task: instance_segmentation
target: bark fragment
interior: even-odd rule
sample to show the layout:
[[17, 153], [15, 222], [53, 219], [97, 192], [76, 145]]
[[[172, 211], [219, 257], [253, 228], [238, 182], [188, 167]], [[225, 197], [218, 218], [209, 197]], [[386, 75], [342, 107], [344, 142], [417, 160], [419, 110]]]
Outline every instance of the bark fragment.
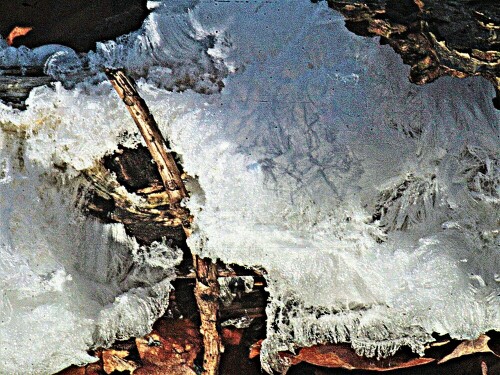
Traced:
[[363, 36], [380, 36], [380, 44], [389, 44], [402, 58], [405, 64], [411, 65], [409, 80], [417, 84], [429, 83], [442, 76], [448, 75], [460, 78], [472, 76], [483, 76], [494, 84], [497, 96], [494, 100], [495, 106], [500, 109], [500, 9], [495, 1], [481, 0], [477, 1], [455, 0], [372, 0], [366, 1], [344, 0], [328, 0], [328, 6], [342, 13], [346, 20], [346, 27], [356, 34]]

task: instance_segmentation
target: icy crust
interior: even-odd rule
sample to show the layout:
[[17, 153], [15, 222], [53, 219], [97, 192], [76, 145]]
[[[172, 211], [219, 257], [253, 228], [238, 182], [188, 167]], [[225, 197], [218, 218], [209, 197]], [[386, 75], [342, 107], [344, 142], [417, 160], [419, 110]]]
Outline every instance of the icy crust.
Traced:
[[[276, 352], [323, 342], [349, 342], [361, 354], [378, 357], [388, 356], [404, 345], [421, 354], [434, 331], [460, 339], [477, 337], [480, 333], [500, 327], [498, 270], [500, 263], [498, 228], [499, 214], [499, 113], [491, 106], [491, 90], [486, 81], [442, 79], [425, 87], [412, 86], [407, 79], [407, 70], [389, 48], [377, 46], [376, 42], [355, 37], [344, 30], [341, 19], [324, 8], [293, 2], [286, 5], [250, 8], [253, 24], [240, 23], [238, 28], [227, 28], [235, 47], [227, 56], [243, 66], [239, 73], [227, 78], [221, 96], [201, 99], [190, 95], [168, 95], [153, 105], [165, 131], [183, 157], [185, 170], [198, 176], [204, 195], [195, 197], [188, 203], [196, 219], [197, 229], [188, 243], [202, 255], [265, 269], [269, 285], [268, 326], [262, 354], [263, 367], [283, 369]], [[277, 39], [254, 52], [247, 35], [258, 35], [261, 42], [270, 33]], [[237, 54], [246, 49], [256, 54]], [[261, 31], [271, 23], [270, 31]]]
[[[279, 2], [193, 2], [189, 12], [185, 4], [159, 5], [141, 31], [106, 45], [114, 47], [106, 59], [114, 64], [136, 64], [133, 69], [147, 76], [138, 87], [189, 174], [198, 177], [202, 191], [194, 191], [188, 204], [197, 221], [189, 245], [198, 254], [266, 270], [269, 287], [268, 326], [261, 357], [265, 370], [285, 368], [276, 352], [323, 342], [349, 342], [361, 355], [388, 356], [404, 345], [421, 354], [433, 332], [470, 339], [490, 329], [500, 329], [499, 178], [499, 112], [492, 109], [489, 83], [474, 79], [463, 80], [443, 79], [421, 88], [407, 83], [407, 69], [390, 49], [348, 33], [340, 17], [326, 7], [305, 1]], [[133, 145], [140, 142], [131, 120], [108, 83], [93, 85], [83, 82], [70, 90], [58, 85], [33, 91], [26, 112], [0, 107], [1, 128], [23, 136], [22, 158], [31, 172], [4, 173], [6, 184], [2, 194], [22, 198], [3, 199], [2, 217], [19, 212], [25, 225], [4, 224], [3, 237], [25, 239], [28, 227], [45, 246], [36, 254], [31, 243], [23, 248], [7, 245], [1, 276], [14, 295], [22, 284], [38, 291], [45, 288], [32, 269], [34, 261], [48, 273], [61, 264], [57, 279], [73, 278], [58, 296], [65, 301], [59, 316], [67, 315], [59, 334], [77, 338], [78, 346], [53, 346], [54, 367], [70, 364], [76, 358], [84, 362], [83, 347], [138, 333], [132, 327], [148, 327], [121, 309], [134, 312], [142, 319], [159, 314], [168, 288], [169, 266], [175, 264], [175, 251], [162, 268], [163, 250], [146, 257], [131, 240], [118, 236], [95, 245], [96, 238], [118, 228], [58, 219], [73, 211], [71, 189], [79, 171], [91, 166], [95, 160], [116, 149], [119, 142]], [[184, 50], [165, 47], [187, 35], [225, 35], [219, 45], [201, 51], [188, 44], [189, 66], [206, 66], [206, 54], [216, 57], [233, 74], [224, 79], [225, 89], [206, 96], [192, 91], [166, 90], [180, 71], [152, 76], [148, 53], [159, 57]], [[22, 319], [39, 319], [25, 307], [28, 302], [8, 295], [2, 299], [2, 316], [9, 316], [12, 322], [0, 327], [3, 343], [16, 332]], [[126, 262], [160, 271], [160, 276], [142, 270], [128, 276], [126, 285], [116, 288], [113, 277], [100, 280], [99, 288], [92, 286], [96, 277], [118, 274]], [[54, 167], [65, 169], [66, 183], [49, 184], [32, 176], [50, 176]], [[35, 185], [64, 198], [62, 204], [39, 198]], [[4, 148], [6, 172], [17, 159], [17, 148]], [[147, 296], [135, 287], [138, 276], [150, 281]], [[63, 233], [71, 233], [71, 243], [90, 243], [76, 252]], [[41, 311], [51, 307], [41, 299], [29, 301]], [[32, 335], [34, 346], [40, 349], [47, 339]], [[73, 331], [75, 322], [85, 322], [87, 329]], [[155, 42], [136, 49], [134, 40]], [[50, 220], [48, 206], [62, 216]], [[79, 277], [79, 272], [90, 269], [103, 270]], [[126, 256], [101, 263], [117, 252]], [[21, 181], [32, 190], [15, 190]], [[59, 222], [63, 235], [50, 228]], [[85, 305], [79, 310], [71, 307], [80, 302]], [[16, 355], [6, 350], [0, 358]], [[77, 292], [67, 291], [72, 282]], [[32, 264], [24, 260], [31, 253]], [[88, 293], [76, 299], [76, 293]]]
[[127, 236], [123, 227], [118, 224], [104, 224], [82, 216], [76, 206], [85, 181], [75, 176], [77, 172], [63, 173], [60, 168], [73, 169], [69, 164], [56, 164], [58, 151], [46, 146], [45, 151], [54, 157], [51, 165], [45, 165], [35, 158], [30, 158], [28, 133], [17, 134], [5, 129], [1, 134], [0, 231], [0, 372], [7, 374], [52, 374], [72, 364], [83, 364], [97, 360], [86, 353], [93, 346], [106, 346], [117, 340], [148, 333], [156, 319], [165, 312], [171, 287], [170, 282], [174, 277], [173, 267], [181, 261], [181, 250], [172, 249], [163, 243], [155, 243], [150, 247], [141, 247], [134, 239]]
[[221, 78], [227, 74], [227, 66], [219, 64], [227, 42], [222, 31], [215, 33], [199, 29], [186, 4], [177, 1], [175, 6], [160, 6], [146, 21], [143, 28], [114, 42], [99, 44], [94, 52], [80, 56], [67, 47], [52, 45], [33, 49], [9, 47], [0, 39], [0, 65], [26, 68], [44, 65], [45, 72], [61, 82], [48, 87], [34, 89], [26, 103], [29, 110], [17, 111], [0, 103], [0, 125], [3, 139], [1, 160], [3, 188], [0, 193], [2, 232], [0, 275], [1, 293], [0, 304], [0, 373], [49, 374], [73, 364], [84, 364], [96, 359], [87, 354], [88, 348], [109, 345], [116, 340], [142, 335], [150, 331], [153, 323], [165, 312], [175, 266], [181, 259], [181, 252], [162, 243], [155, 243], [147, 248], [139, 246], [135, 240], [128, 237], [120, 225], [104, 225], [79, 216], [77, 205], [80, 191], [86, 187], [79, 173], [92, 167], [98, 159], [117, 150], [118, 144], [134, 148], [141, 140], [135, 126], [108, 82], [100, 83], [104, 78], [102, 71], [105, 67], [126, 67], [131, 74], [154, 77], [162, 77], [161, 86], [181, 91], [189, 87], [202, 92], [219, 91]]
[[[95, 86], [86, 87], [82, 84], [73, 90], [67, 90], [58, 82], [52, 87], [41, 87], [33, 89], [26, 102], [28, 109], [24, 111], [18, 111], [4, 105], [0, 105], [0, 112], [1, 126], [5, 130], [17, 133], [24, 139], [25, 152], [28, 159], [50, 170], [54, 165], [64, 169], [67, 175], [74, 176], [84, 170], [92, 167], [95, 161], [107, 154], [116, 151], [120, 142], [128, 147], [133, 147], [142, 141], [140, 137], [135, 131], [133, 121], [123, 113], [123, 104], [116, 100], [111, 84], [106, 82]], [[113, 117], [117, 120], [112, 125], [108, 119]]]
[[116, 40], [97, 44], [96, 51], [87, 55], [89, 66], [96, 72], [102, 71], [103, 67], [120, 68], [125, 68], [131, 73], [147, 78], [157, 86], [171, 90], [182, 91], [189, 88], [204, 93], [218, 92], [222, 86], [222, 78], [226, 76], [231, 69], [224, 63], [223, 58], [231, 43], [223, 29], [202, 28], [197, 18], [191, 10], [199, 2], [191, 0], [182, 0], [173, 2], [165, 2], [156, 7], [153, 13], [147, 18], [139, 31], [121, 37]]

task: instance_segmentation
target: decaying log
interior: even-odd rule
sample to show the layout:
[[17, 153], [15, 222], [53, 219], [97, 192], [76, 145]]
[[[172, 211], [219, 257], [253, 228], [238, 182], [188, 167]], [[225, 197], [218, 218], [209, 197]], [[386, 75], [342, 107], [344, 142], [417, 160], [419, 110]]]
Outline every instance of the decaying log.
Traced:
[[[121, 70], [106, 70], [106, 74], [120, 97], [126, 105], [146, 143], [148, 149], [158, 169], [169, 199], [170, 212], [174, 212], [181, 221], [187, 236], [190, 234], [190, 218], [189, 211], [185, 208], [180, 206], [182, 199], [188, 196], [179, 168], [164, 139], [153, 116], [150, 112], [145, 102], [136, 90], [134, 82]], [[219, 287], [217, 279], [217, 266], [208, 259], [203, 259], [193, 253], [193, 263], [196, 274], [196, 285], [194, 291], [200, 315], [201, 323], [200, 331], [203, 337], [204, 349], [204, 375], [217, 375], [220, 362], [220, 355], [223, 349], [218, 325], [219, 303]]]
[[53, 79], [43, 73], [43, 67], [12, 67], [4, 66], [0, 68], [0, 99], [9, 103], [12, 107], [23, 109], [25, 108], [25, 102], [24, 102], [33, 88], [46, 85], [53, 81]]

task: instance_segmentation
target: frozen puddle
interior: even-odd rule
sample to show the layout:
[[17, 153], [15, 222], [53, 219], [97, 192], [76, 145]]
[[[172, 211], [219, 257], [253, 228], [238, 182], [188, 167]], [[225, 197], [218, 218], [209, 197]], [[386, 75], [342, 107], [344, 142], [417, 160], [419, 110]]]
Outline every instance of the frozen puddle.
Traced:
[[[106, 225], [82, 218], [74, 207], [79, 171], [90, 168], [97, 159], [116, 150], [119, 142], [131, 146], [141, 142], [131, 119], [100, 71], [104, 66], [125, 67], [142, 78], [138, 87], [189, 174], [197, 176], [204, 193], [195, 193], [188, 204], [197, 221], [188, 245], [201, 255], [266, 270], [270, 295], [267, 334], [262, 353], [263, 368], [281, 368], [276, 351], [323, 342], [349, 342], [361, 355], [389, 356], [404, 344], [419, 354], [435, 332], [458, 338], [473, 338], [500, 325], [498, 272], [500, 263], [498, 228], [500, 199], [499, 114], [490, 104], [491, 88], [486, 80], [444, 78], [422, 88], [408, 83], [407, 68], [390, 49], [347, 32], [340, 16], [325, 7], [305, 1], [238, 3], [240, 2], [180, 1], [158, 5], [139, 31], [101, 45], [94, 52], [80, 58], [65, 48], [46, 57], [48, 72], [64, 83], [33, 90], [24, 113], [1, 105], [0, 121], [3, 131], [2, 168], [0, 192], [1, 238], [0, 368], [6, 373], [51, 373], [75, 363], [90, 361], [85, 348], [145, 332], [164, 310], [178, 252], [159, 243], [152, 251], [166, 256], [163, 265], [140, 258], [140, 247], [117, 225]], [[85, 65], [96, 73], [83, 82], [71, 82], [69, 72], [78, 72]], [[38, 56], [6, 48], [1, 52], [22, 63]]]

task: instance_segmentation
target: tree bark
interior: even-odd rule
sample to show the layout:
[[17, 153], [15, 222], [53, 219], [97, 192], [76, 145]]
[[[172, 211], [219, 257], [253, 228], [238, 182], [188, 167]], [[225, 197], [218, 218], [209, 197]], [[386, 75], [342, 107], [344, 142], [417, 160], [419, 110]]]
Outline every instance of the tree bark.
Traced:
[[200, 313], [201, 323], [201, 327], [200, 331], [203, 337], [204, 349], [204, 353], [203, 366], [205, 375], [214, 375], [218, 374], [220, 362], [220, 354], [223, 350], [220, 334], [219, 319], [219, 297], [220, 289], [217, 280], [217, 266], [208, 259], [203, 259], [196, 255], [193, 255], [193, 262], [195, 266], [197, 276], [195, 290], [195, 296]]
[[462, 78], [473, 76], [483, 76], [494, 84], [497, 97], [492, 101], [499, 110], [500, 108], [500, 8], [497, 1], [483, 0], [471, 1], [463, 0], [327, 0], [329, 7], [340, 12], [346, 20], [346, 27], [357, 35], [366, 36], [380, 36], [380, 44], [388, 44], [400, 55], [405, 63], [411, 66], [409, 78], [413, 83], [424, 84], [446, 75]]

